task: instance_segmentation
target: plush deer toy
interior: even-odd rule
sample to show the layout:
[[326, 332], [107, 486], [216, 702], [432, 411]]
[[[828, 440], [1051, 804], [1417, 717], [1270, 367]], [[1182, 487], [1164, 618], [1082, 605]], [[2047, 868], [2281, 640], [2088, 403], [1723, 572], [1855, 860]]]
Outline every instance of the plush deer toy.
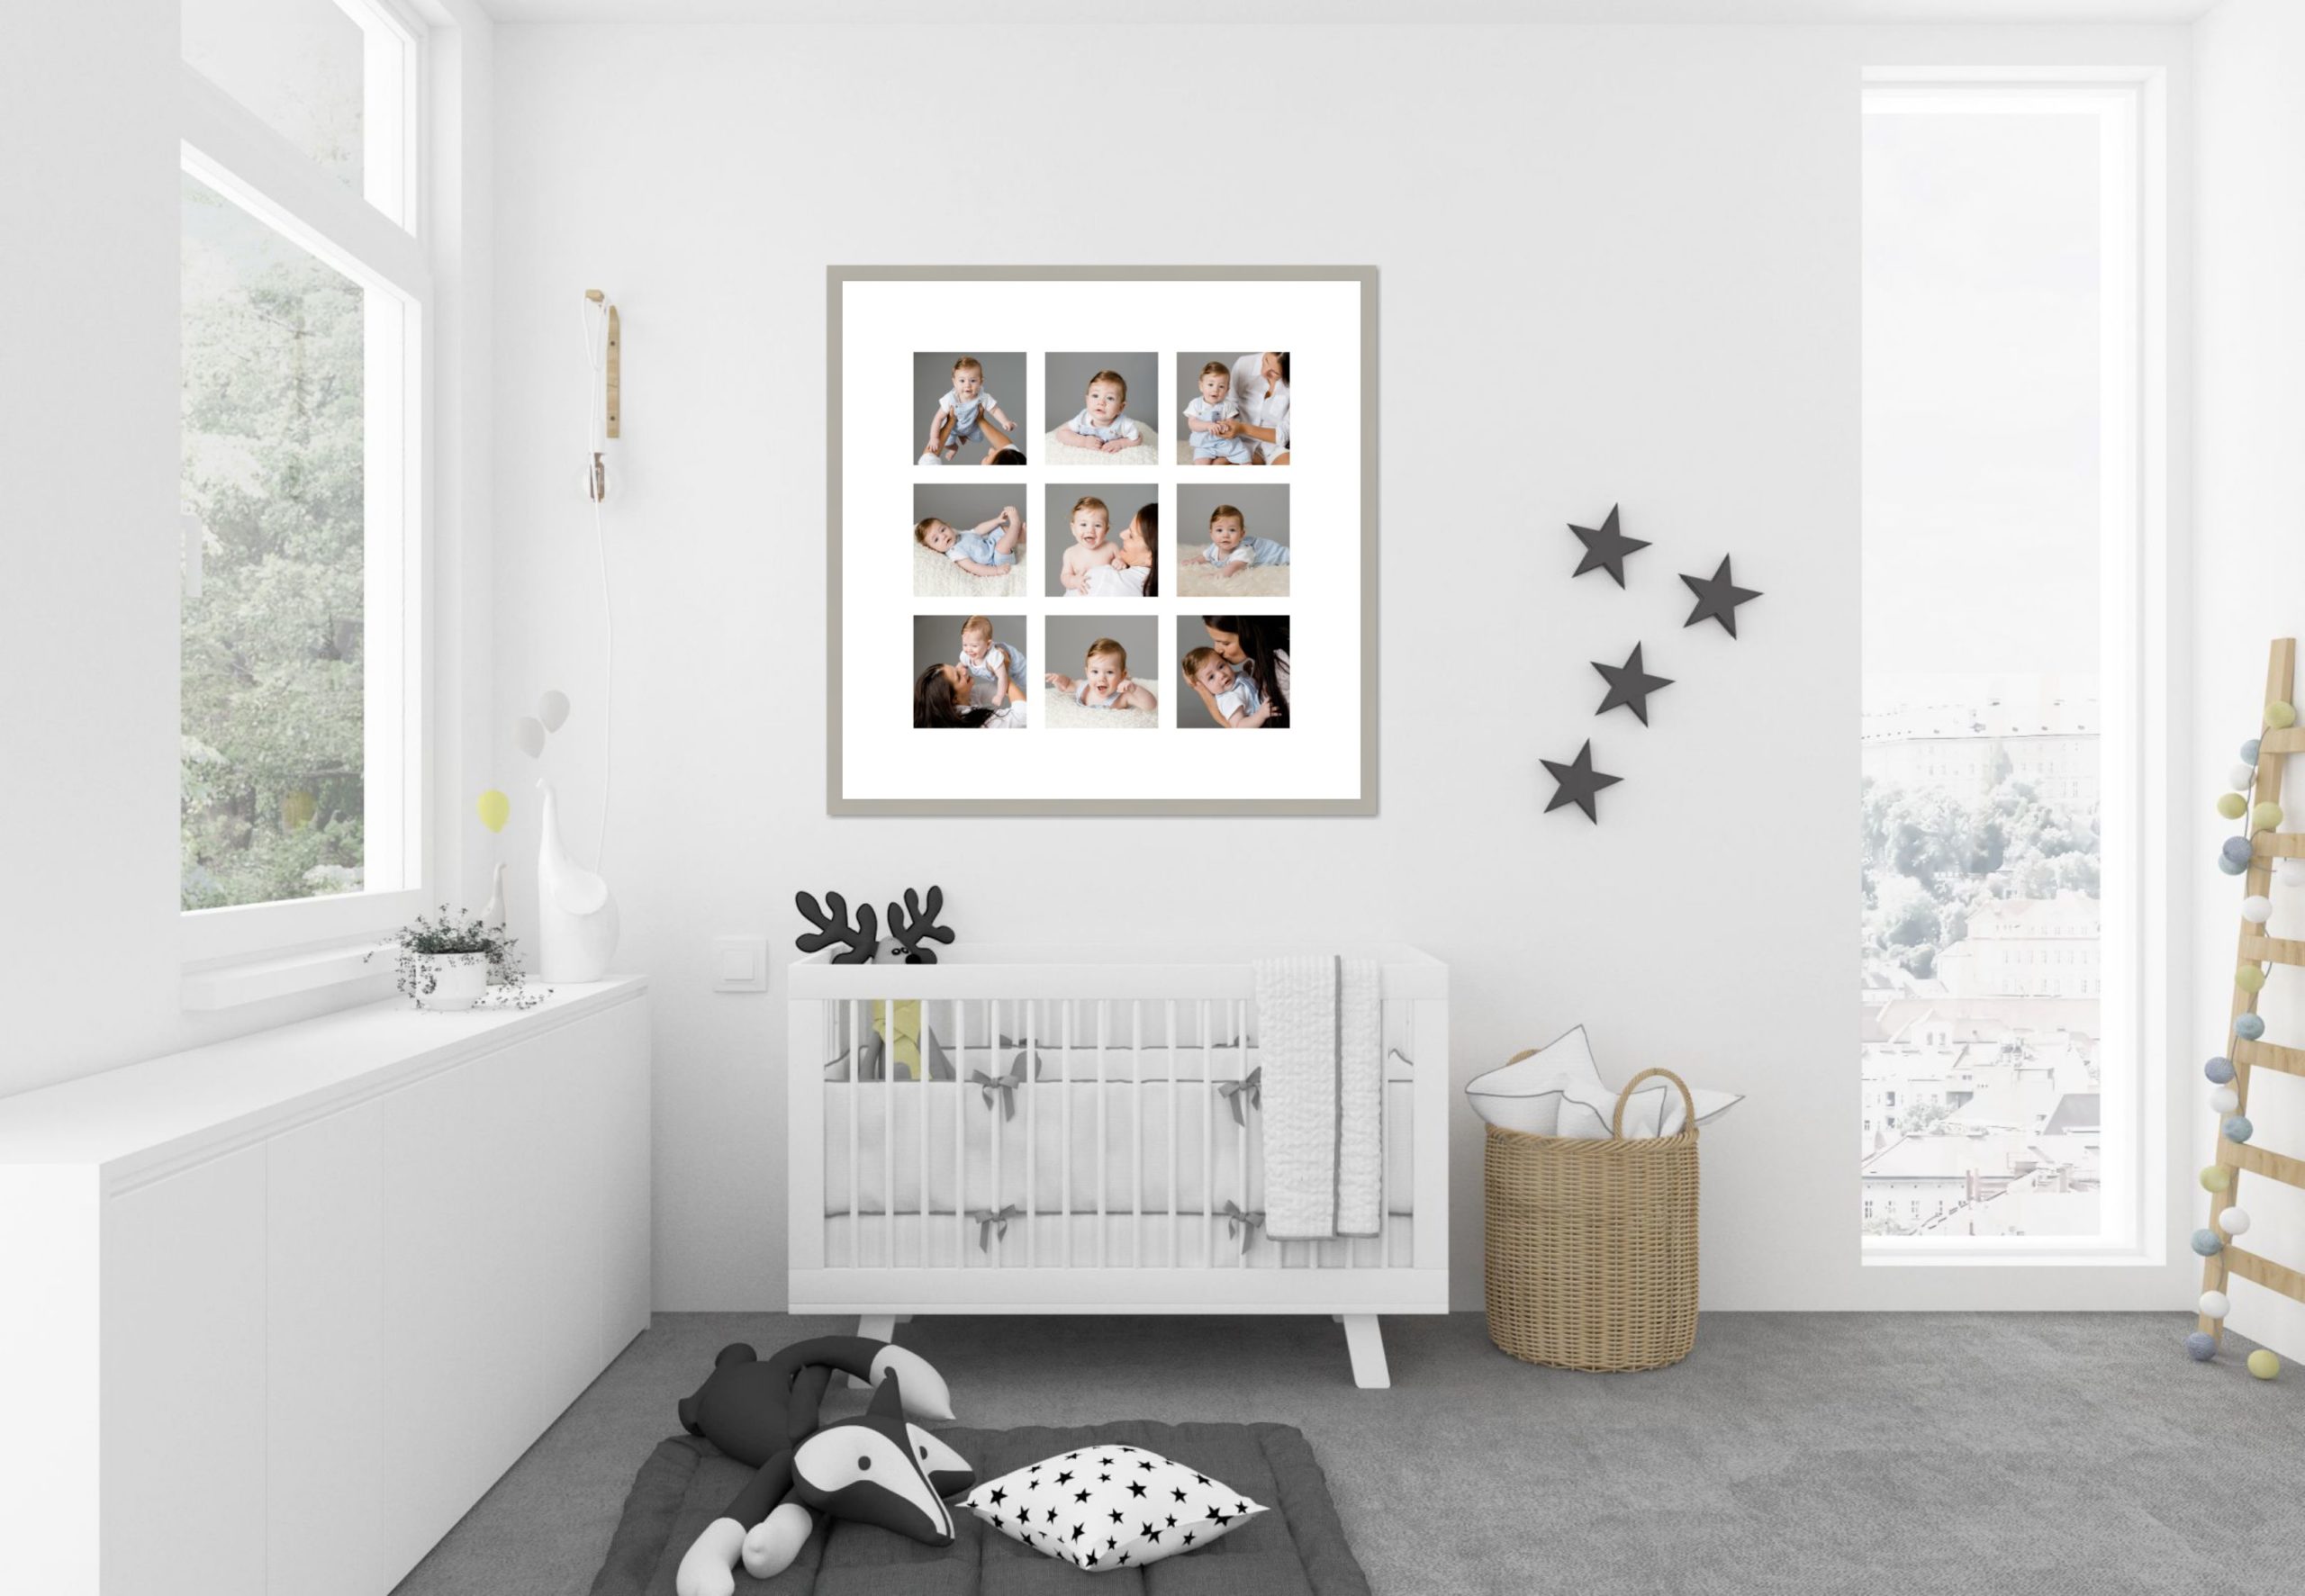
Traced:
[[[828, 1337], [794, 1344], [762, 1362], [748, 1344], [724, 1348], [701, 1388], [678, 1404], [682, 1427], [757, 1472], [721, 1516], [708, 1526], [682, 1558], [674, 1582], [678, 1596], [731, 1596], [737, 1560], [756, 1578], [769, 1579], [790, 1564], [813, 1530], [816, 1512], [854, 1522], [875, 1524], [931, 1546], [950, 1545], [954, 1525], [944, 1500], [974, 1485], [974, 1471], [952, 1448], [907, 1418], [952, 1419], [946, 1383], [924, 1358], [889, 1343], [860, 1337]], [[877, 1388], [864, 1415], [826, 1424], [819, 1420], [821, 1401], [836, 1372], [871, 1380]]]

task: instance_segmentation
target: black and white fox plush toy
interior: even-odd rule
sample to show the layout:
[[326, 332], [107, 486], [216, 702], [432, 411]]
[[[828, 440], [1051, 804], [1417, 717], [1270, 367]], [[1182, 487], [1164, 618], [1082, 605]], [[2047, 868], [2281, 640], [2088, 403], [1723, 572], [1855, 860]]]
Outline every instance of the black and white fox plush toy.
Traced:
[[[701, 1388], [678, 1404], [682, 1427], [758, 1472], [721, 1516], [706, 1528], [682, 1558], [675, 1580], [677, 1596], [731, 1596], [737, 1560], [756, 1578], [767, 1579], [790, 1564], [814, 1528], [814, 1514], [877, 1525], [934, 1546], [954, 1541], [954, 1520], [943, 1500], [973, 1486], [974, 1472], [952, 1448], [907, 1418], [952, 1419], [946, 1383], [925, 1359], [892, 1344], [860, 1337], [828, 1337], [793, 1344], [762, 1362], [749, 1345], [724, 1348]], [[821, 1400], [836, 1373], [869, 1380], [877, 1387], [865, 1413], [822, 1424]]]

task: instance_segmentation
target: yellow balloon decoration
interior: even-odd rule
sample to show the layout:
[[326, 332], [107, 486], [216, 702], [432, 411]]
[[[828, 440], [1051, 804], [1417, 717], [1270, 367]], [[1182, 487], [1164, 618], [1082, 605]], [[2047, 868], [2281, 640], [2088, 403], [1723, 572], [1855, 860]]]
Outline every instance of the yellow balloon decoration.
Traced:
[[502, 790], [491, 789], [479, 795], [475, 807], [479, 817], [492, 833], [501, 833], [510, 816], [511, 807], [509, 798]]

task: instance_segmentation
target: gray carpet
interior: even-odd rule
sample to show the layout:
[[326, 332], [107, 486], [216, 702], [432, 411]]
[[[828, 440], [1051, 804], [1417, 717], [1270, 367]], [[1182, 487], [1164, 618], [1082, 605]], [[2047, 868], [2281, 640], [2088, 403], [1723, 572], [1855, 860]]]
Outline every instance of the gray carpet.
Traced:
[[[2214, 1366], [2189, 1364], [2180, 1345], [2191, 1321], [2175, 1315], [1707, 1315], [1690, 1360], [1658, 1373], [1603, 1377], [1534, 1369], [1496, 1351], [1478, 1314], [1384, 1321], [1394, 1388], [1363, 1393], [1351, 1386], [1341, 1328], [1321, 1319], [917, 1319], [897, 1334], [946, 1374], [963, 1421], [984, 1428], [1118, 1419], [1278, 1420], [1302, 1428], [1326, 1472], [1351, 1546], [1378, 1592], [1791, 1593], [1794, 1596], [2102, 1596], [2305, 1590], [2305, 1520], [2291, 1510], [2305, 1461], [2305, 1370], [2264, 1384], [2239, 1369], [2240, 1341]], [[662, 1314], [399, 1587], [400, 1596], [583, 1596], [633, 1477], [723, 1343], [744, 1339], [764, 1350], [804, 1336], [853, 1330], [853, 1321], [752, 1314]]]

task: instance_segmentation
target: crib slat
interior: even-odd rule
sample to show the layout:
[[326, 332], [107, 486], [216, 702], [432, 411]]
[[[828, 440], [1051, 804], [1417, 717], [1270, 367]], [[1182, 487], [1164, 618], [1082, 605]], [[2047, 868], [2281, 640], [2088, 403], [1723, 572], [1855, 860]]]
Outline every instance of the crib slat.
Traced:
[[850, 1006], [848, 1048], [850, 1089], [845, 1105], [849, 1141], [848, 1172], [849, 1181], [847, 1213], [850, 1222], [850, 1267], [863, 1267], [861, 1236], [863, 1229], [860, 1200], [860, 1142], [861, 1094], [859, 1084], [863, 1037], [867, 1032], [861, 1001], [853, 1000]]
[[[997, 1091], [990, 1106], [990, 1166], [992, 1186], [986, 1208], [997, 1215], [1004, 1206], [1002, 1172], [1006, 1098]], [[999, 1010], [998, 998], [987, 998], [987, 1046], [991, 1049], [1000, 1034], [998, 1023]], [[997, 1228], [986, 1233], [993, 1267], [1000, 1267], [1005, 1246]]]
[[952, 1005], [956, 1034], [954, 1138], [954, 1192], [955, 1249], [954, 1266], [956, 1269], [965, 1269], [970, 1229], [966, 1190], [965, 1123], [968, 1100], [966, 1077], [966, 1021], [965, 1000], [956, 998]]
[[1035, 1222], [1037, 1177], [1037, 1078], [1036, 1040], [1040, 999], [1026, 999], [1022, 1068], [1026, 1081], [1024, 1088], [1026, 1124], [1026, 1174], [1025, 1211], [1028, 1267], [1037, 1267], [1037, 1226]]
[[1062, 1195], [1064, 1243], [1064, 1267], [1071, 1269], [1075, 1262], [1071, 1217], [1071, 1150], [1073, 1050], [1076, 1031], [1075, 999], [1063, 998], [1064, 1061], [1062, 1075]]
[[[1241, 1124], [1236, 1128], [1237, 1166], [1240, 1192], [1239, 1204], [1244, 1212], [1248, 1210], [1251, 1198], [1248, 1157], [1247, 1110], [1244, 1104]], [[1245, 1057], [1247, 1010], [1245, 1001], [1235, 999], [1234, 1005], [1233, 1022], [1236, 1063], [1234, 1079], [1245, 1080], [1248, 1069]], [[1237, 1266], [1245, 1268], [1248, 1245], [1244, 1244], [1236, 1258]], [[1253, 1235], [1243, 1235], [1244, 1243], [1252, 1243]]]
[[882, 1231], [884, 1241], [884, 1267], [893, 1269], [896, 1264], [895, 1244], [894, 1146], [894, 1111], [898, 1061], [894, 1056], [898, 1032], [895, 999], [882, 999], [883, 1037], [883, 1090], [880, 1095], [883, 1118], [883, 1144]]
[[922, 998], [919, 1046], [920, 1060], [917, 1076], [918, 1126], [917, 1135], [920, 1260], [922, 1268], [929, 1267], [931, 1253], [930, 1223], [930, 1164], [927, 1146], [933, 1098], [931, 1088], [932, 1077], [933, 999]]
[[1214, 1123], [1216, 1098], [1208, 999], [1198, 999], [1198, 1021], [1202, 1056], [1202, 1106], [1204, 1153], [1204, 1201], [1202, 1212], [1202, 1226], [1205, 1238], [1204, 1267], [1213, 1268], [1216, 1245], [1214, 1222], [1216, 1213], [1214, 1140]]
[[1181, 1050], [1177, 1027], [1177, 1005], [1173, 998], [1167, 1001], [1165, 1039], [1168, 1050], [1170, 1086], [1168, 1106], [1168, 1176], [1165, 1196], [1169, 1219], [1167, 1256], [1170, 1267], [1180, 1267], [1181, 1202], [1179, 1187], [1178, 1093], [1181, 1070]]
[[1097, 1138], [1093, 1160], [1097, 1185], [1097, 1267], [1107, 1267], [1107, 1209], [1106, 1173], [1103, 1161], [1106, 1155], [1106, 1021], [1107, 1004], [1104, 998], [1096, 999], [1096, 1026]]

